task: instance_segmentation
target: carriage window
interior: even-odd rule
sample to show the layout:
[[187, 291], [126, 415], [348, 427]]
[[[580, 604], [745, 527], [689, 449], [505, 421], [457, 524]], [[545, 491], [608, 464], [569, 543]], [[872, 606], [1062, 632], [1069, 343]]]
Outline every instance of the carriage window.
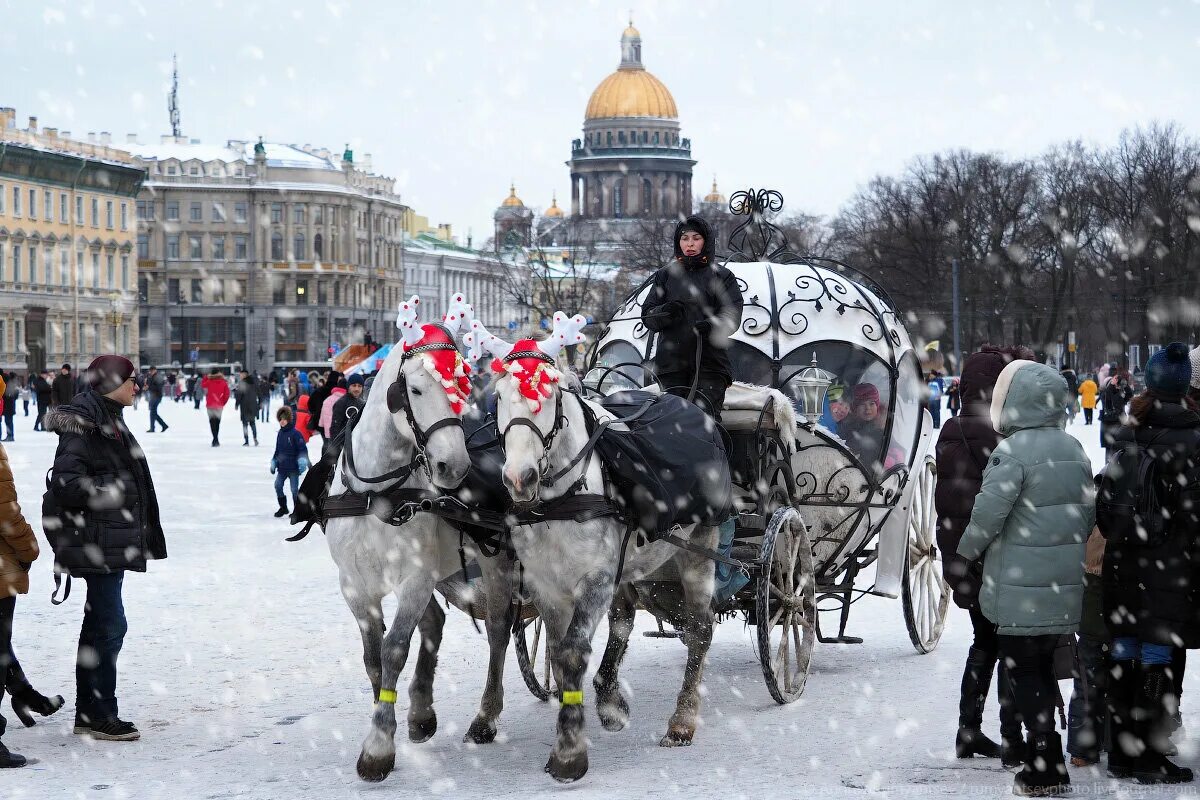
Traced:
[[[614, 341], [601, 352], [596, 359], [594, 367], [589, 373], [587, 382], [594, 380], [598, 382], [602, 381], [603, 385], [593, 387], [605, 394], [613, 390], [636, 388], [643, 386], [649, 377], [641, 365], [643, 360], [639, 351], [630, 343], [623, 341]], [[617, 368], [610, 371], [610, 367]]]
[[836, 376], [827, 394], [824, 409], [819, 424], [842, 439], [850, 450], [866, 465], [875, 465], [877, 472], [905, 462], [912, 439], [902, 450], [888, 445], [886, 439], [892, 396], [892, 379], [889, 367], [874, 354], [841, 342], [821, 342], [795, 349], [785, 360], [780, 373], [779, 388], [799, 406], [800, 393], [795, 381], [801, 371], [812, 363], [815, 353], [817, 365]]

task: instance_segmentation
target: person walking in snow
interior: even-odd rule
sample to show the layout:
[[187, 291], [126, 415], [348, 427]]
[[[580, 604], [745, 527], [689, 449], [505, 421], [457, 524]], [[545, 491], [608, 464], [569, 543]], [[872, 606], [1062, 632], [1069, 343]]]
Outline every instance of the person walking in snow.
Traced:
[[1066, 405], [1068, 417], [1068, 425], [1073, 424], [1075, 419], [1078, 408], [1079, 386], [1079, 381], [1076, 373], [1073, 369], [1066, 367], [1061, 371], [1065, 381], [1067, 382], [1068, 390]]
[[75, 395], [75, 380], [72, 374], [71, 364], [63, 363], [59, 373], [53, 380], [52, 387], [51, 406], [70, 403]]
[[351, 416], [356, 416], [361, 413], [365, 405], [363, 394], [365, 382], [362, 374], [356, 374], [348, 377], [346, 393], [334, 404], [331, 415], [330, 434], [330, 441], [336, 441], [349, 424]]
[[1186, 398], [1192, 378], [1187, 345], [1173, 343], [1150, 358], [1145, 371], [1146, 390], [1131, 401], [1129, 419], [1112, 436], [1113, 455], [1104, 473], [1096, 521], [1106, 540], [1102, 577], [1104, 614], [1113, 640], [1108, 692], [1113, 744], [1108, 760], [1110, 775], [1135, 778], [1141, 783], [1190, 783], [1193, 772], [1169, 761], [1168, 726], [1179, 700], [1172, 662], [1175, 647], [1200, 648], [1200, 611], [1194, 599], [1200, 587], [1200, 416]]
[[1024, 766], [1014, 779], [1014, 794], [1042, 796], [1070, 790], [1061, 740], [1055, 729], [1055, 708], [1058, 692], [1052, 657], [1061, 635], [1077, 632], [1081, 614], [1085, 544], [1096, 516], [1091, 462], [1079, 441], [1064, 431], [1066, 382], [1055, 369], [1029, 360], [1014, 360], [997, 377], [990, 408], [991, 425], [1004, 437], [991, 454], [957, 554], [971, 562], [983, 558], [984, 566], [979, 602], [982, 615], [997, 626], [1000, 655], [1006, 659], [1017, 708], [1028, 733]]
[[1127, 373], [1119, 372], [1110, 377], [1101, 394], [1100, 433], [1102, 445], [1108, 453], [1113, 447], [1113, 440], [1116, 433], [1122, 426], [1126, 407], [1133, 397], [1133, 393]]
[[959, 720], [954, 751], [960, 759], [974, 756], [1001, 757], [1004, 767], [1020, 766], [1024, 759], [1024, 740], [1004, 666], [1001, 661], [998, 684], [1001, 742], [999, 746], [982, 732], [983, 713], [999, 658], [999, 643], [995, 625], [983, 615], [978, 602], [984, 563], [980, 560], [970, 561], [956, 554], [976, 499], [982, 485], [983, 473], [1001, 439], [990, 420], [990, 407], [996, 380], [1005, 367], [1016, 359], [1032, 360], [1035, 354], [1025, 347], [1003, 348], [986, 345], [965, 360], [957, 391], [963, 403], [962, 412], [946, 421], [936, 445], [937, 480], [934, 504], [938, 519], [937, 544], [943, 554], [942, 565], [944, 579], [953, 591], [954, 603], [968, 612], [973, 634], [960, 687]]
[[159, 414], [158, 410], [163, 400], [165, 388], [168, 384], [155, 366], [151, 366], [145, 380], [145, 387], [149, 408], [149, 426], [148, 433], [154, 433], [156, 424], [160, 426], [163, 432], [168, 431], [168, 426]]
[[1097, 383], [1092, 376], [1088, 376], [1079, 386], [1080, 403], [1084, 414], [1085, 424], [1089, 426], [1093, 424], [1094, 414], [1097, 403], [1099, 388]]
[[285, 516], [289, 513], [283, 489], [285, 481], [289, 482], [293, 501], [293, 508], [297, 507], [300, 475], [308, 469], [309, 463], [305, 441], [293, 424], [293, 418], [291, 408], [283, 405], [276, 414], [281, 429], [277, 432], [276, 446], [270, 465], [271, 473], [275, 475], [275, 490], [279, 509], [273, 515], [278, 518]]
[[44, 417], [51, 404], [52, 390], [48, 372], [44, 371], [33, 377], [33, 388], [37, 412], [33, 431], [44, 431]]
[[7, 433], [2, 441], [9, 442], [14, 441], [14, 420], [20, 392], [19, 380], [15, 373], [10, 371], [3, 378], [5, 385], [2, 392], [3, 404], [3, 418]]
[[[13, 710], [26, 727], [35, 724], [30, 710], [45, 716], [55, 713], [64, 703], [62, 696], [47, 698], [36, 691], [29, 682], [12, 647], [12, 636], [17, 595], [29, 593], [29, 570], [40, 553], [37, 540], [18, 503], [15, 483], [6, 452], [0, 446], [0, 702], [6, 689], [10, 695]], [[20, 767], [27, 763], [24, 757], [11, 751], [0, 741], [0, 768]], [[7, 722], [0, 714], [0, 738], [5, 733]]]
[[224, 407], [230, 398], [230, 390], [229, 383], [219, 369], [213, 368], [208, 376], [204, 377], [201, 386], [204, 396], [212, 439], [211, 447], [219, 447], [219, 430]]
[[259, 402], [258, 389], [253, 379], [247, 370], [243, 369], [240, 372], [240, 379], [234, 392], [242, 426], [244, 442], [242, 446], [249, 446], [252, 435], [254, 444], [258, 446], [256, 423], [257, 416], [259, 412]]
[[127, 358], [112, 354], [97, 357], [86, 370], [86, 388], [67, 404], [59, 405], [47, 415], [46, 427], [60, 436], [43, 503], [43, 525], [55, 554], [55, 571], [68, 575], [65, 597], [69, 595], [71, 577], [82, 578], [88, 584], [76, 666], [77, 689], [74, 733], [105, 740], [130, 741], [141, 737], [135, 724], [120, 719], [116, 693], [117, 661], [128, 627], [122, 600], [123, 579], [126, 571], [145, 572], [149, 560], [167, 558], [166, 544], [155, 490], [146, 456], [122, 417], [138, 389], [134, 366]]

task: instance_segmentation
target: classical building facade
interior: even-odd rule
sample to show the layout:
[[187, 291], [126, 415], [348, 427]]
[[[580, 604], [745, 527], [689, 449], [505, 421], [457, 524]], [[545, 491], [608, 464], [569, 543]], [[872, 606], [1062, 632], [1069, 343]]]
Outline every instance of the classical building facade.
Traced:
[[92, 141], [79, 141], [53, 128], [40, 129], [33, 116], [25, 129], [17, 129], [15, 110], [0, 107], [0, 368], [22, 372], [38, 371], [67, 362], [77, 366], [104, 352], [114, 352], [132, 357], [136, 354], [139, 333], [136, 297], [135, 202], [145, 174], [127, 153], [109, 145], [108, 134], [90, 135]]
[[602, 81], [592, 93], [585, 112], [583, 137], [572, 142], [571, 160], [567, 162], [571, 179], [571, 215], [587, 221], [599, 230], [598, 239], [615, 240], [630, 219], [640, 217], [671, 218], [692, 213], [692, 160], [690, 139], [682, 138], [677, 107], [668, 87], [643, 67], [641, 34], [630, 24], [621, 37], [621, 59], [617, 70]]
[[217, 147], [167, 136], [157, 145], [126, 144], [148, 176], [137, 203], [137, 247], [142, 336], [139, 349], [144, 363], [241, 363], [251, 370], [270, 371], [277, 363], [322, 361], [330, 349], [369, 336], [385, 342], [394, 338], [394, 312], [404, 286], [402, 243], [414, 217], [395, 192], [393, 179], [370, 172], [369, 156], [358, 164], [348, 147], [340, 158], [323, 149], [275, 143], [236, 141]]
[[519, 317], [500, 271], [507, 266], [492, 253], [477, 251], [431, 233], [420, 233], [405, 240], [403, 249], [404, 263], [405, 297], [418, 293], [427, 312], [421, 319], [429, 321], [447, 307], [450, 299], [457, 292], [462, 292], [473, 306], [477, 319], [490, 329], [499, 332]]

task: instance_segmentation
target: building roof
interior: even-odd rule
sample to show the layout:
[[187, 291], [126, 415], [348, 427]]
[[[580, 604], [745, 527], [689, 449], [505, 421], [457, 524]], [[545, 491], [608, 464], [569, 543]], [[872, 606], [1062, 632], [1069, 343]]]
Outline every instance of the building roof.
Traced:
[[543, 212], [543, 217], [556, 217], [560, 218], [564, 216], [562, 209], [557, 206], [556, 195], [552, 195], [552, 205]]
[[520, 199], [515, 193], [515, 184], [510, 186], [510, 195], [501, 202], [501, 207], [524, 207], [524, 203]]
[[619, 68], [600, 83], [591, 95], [585, 113], [585, 120], [613, 118], [642, 117], [678, 119], [678, 112], [674, 99], [667, 87], [657, 78], [646, 70], [641, 61], [640, 34], [631, 24], [622, 35], [622, 58]]
[[[249, 164], [254, 162], [254, 143], [232, 141], [223, 146], [205, 144], [193, 141], [169, 141], [150, 144], [130, 143], [124, 146], [133, 155], [147, 161], [164, 161], [172, 159], [182, 161], [198, 160], [203, 162], [220, 161], [228, 163], [239, 161]], [[330, 170], [340, 172], [340, 167], [334, 164], [331, 158], [325, 158], [306, 151], [294, 145], [269, 142], [264, 143], [268, 167]]]

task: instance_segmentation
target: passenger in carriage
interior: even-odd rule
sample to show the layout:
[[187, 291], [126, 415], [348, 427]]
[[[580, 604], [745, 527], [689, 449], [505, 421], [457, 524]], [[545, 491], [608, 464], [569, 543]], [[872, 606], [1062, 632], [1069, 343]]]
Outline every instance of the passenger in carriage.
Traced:
[[643, 305], [642, 319], [647, 328], [659, 335], [653, 368], [664, 391], [684, 397], [689, 396], [694, 382], [696, 387], [695, 401], [719, 422], [726, 392], [733, 379], [729, 355], [730, 335], [741, 326], [743, 298], [733, 273], [714, 259], [715, 241], [708, 223], [701, 217], [691, 216], [677, 226], [674, 236], [674, 260], [654, 273], [651, 289]]
[[883, 447], [887, 415], [882, 408], [880, 392], [873, 383], [861, 383], [853, 387], [851, 394], [851, 415], [843, 419], [838, 426], [838, 433], [846, 442], [852, 452], [866, 464], [878, 463]]

